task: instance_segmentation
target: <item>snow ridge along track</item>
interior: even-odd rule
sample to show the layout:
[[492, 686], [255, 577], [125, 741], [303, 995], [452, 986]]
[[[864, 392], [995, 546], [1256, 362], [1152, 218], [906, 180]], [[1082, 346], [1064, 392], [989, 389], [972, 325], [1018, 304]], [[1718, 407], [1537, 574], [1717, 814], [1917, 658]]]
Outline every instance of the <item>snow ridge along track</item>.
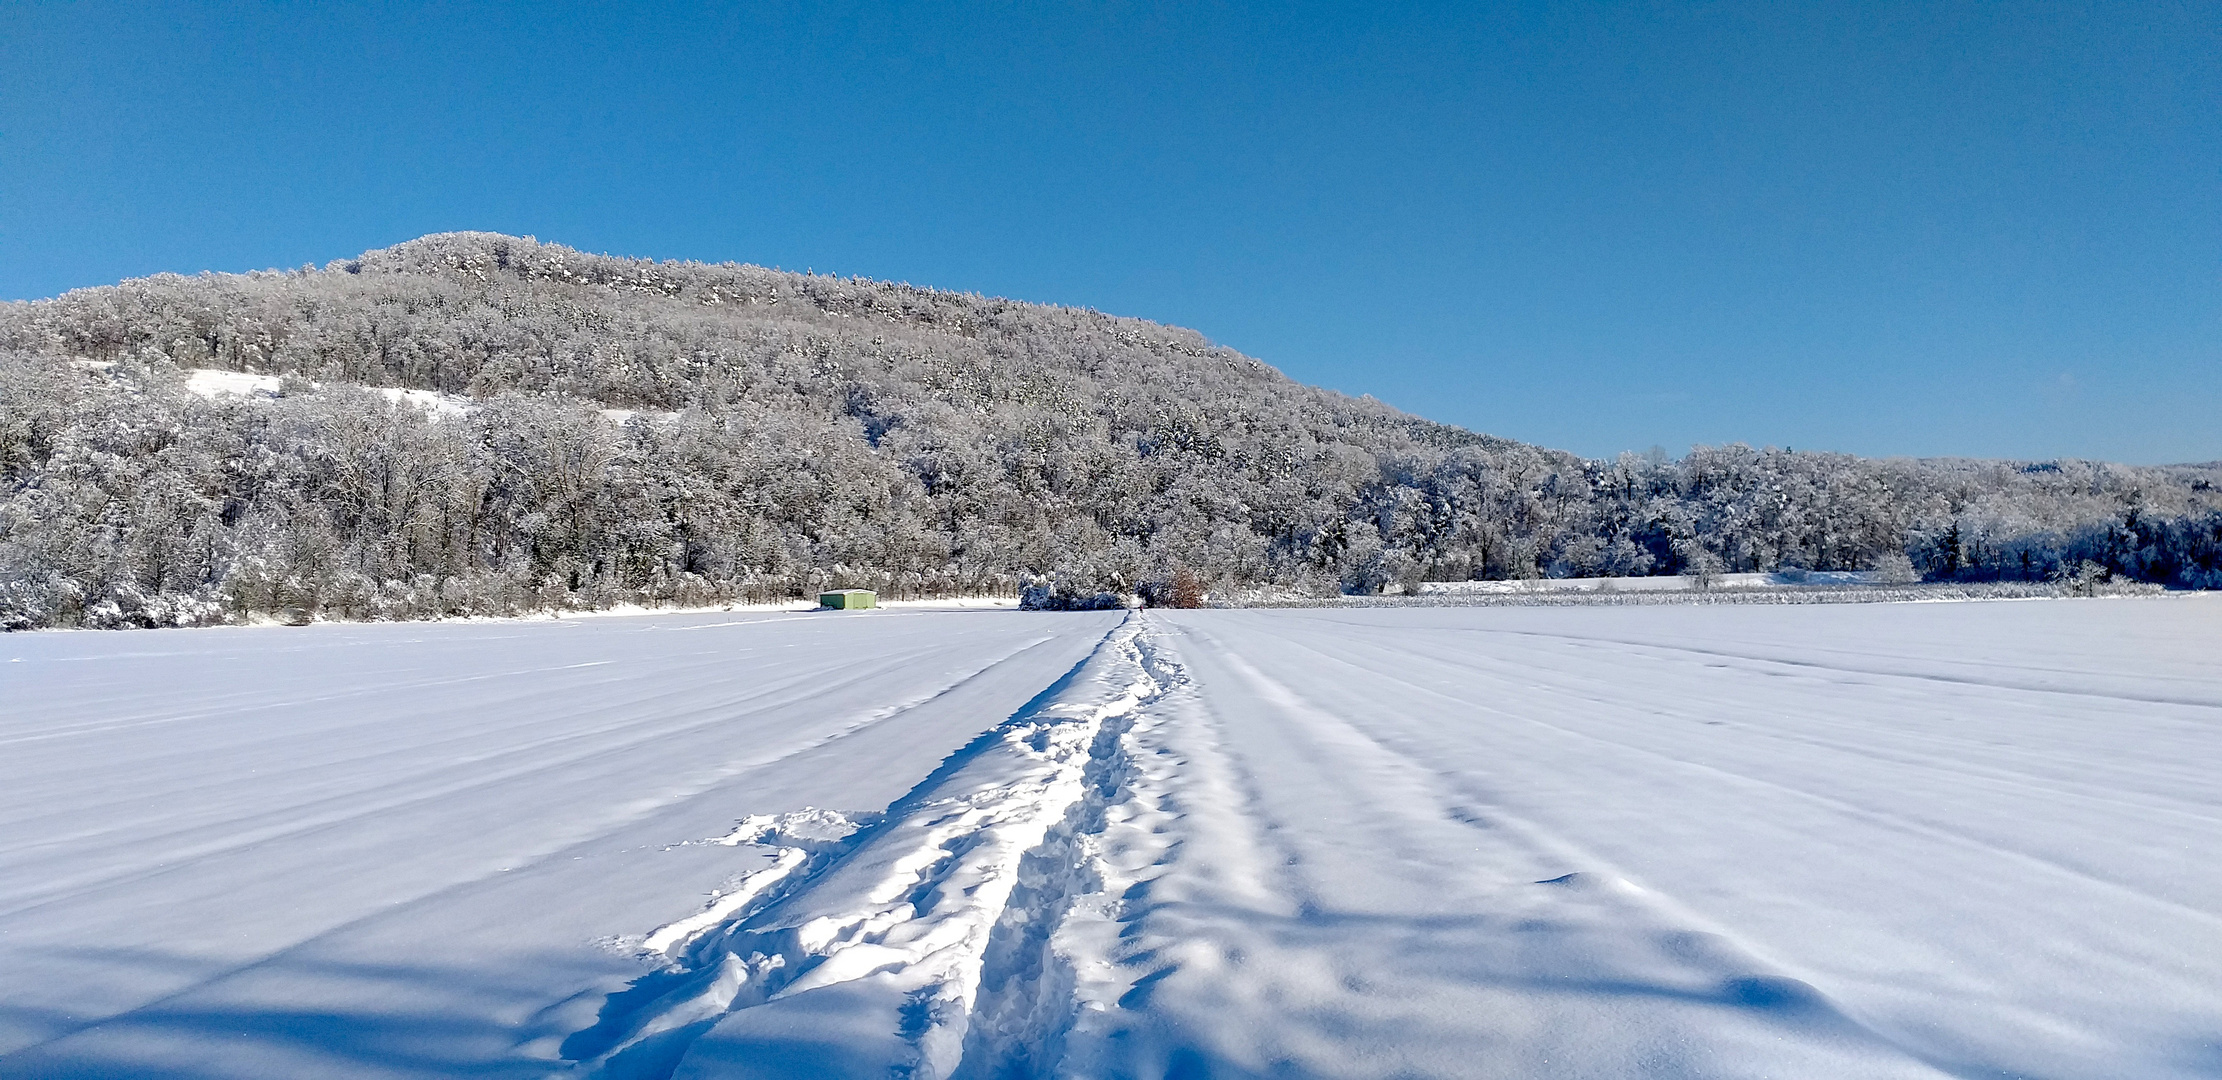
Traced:
[[879, 818], [859, 819], [819, 810], [747, 820], [718, 843], [764, 847], [769, 865], [743, 878], [697, 915], [654, 931], [642, 943], [670, 962], [606, 1001], [597, 1024], [568, 1038], [561, 1049], [572, 1075], [614, 1078], [888, 1075], [927, 1078], [1036, 1074], [1052, 1067], [1075, 1007], [1069, 966], [1052, 952], [1051, 938], [1075, 897], [1100, 887], [1089, 843], [1127, 770], [1123, 738], [1138, 711], [1161, 695], [1140, 616], [1131, 616], [1065, 677], [951, 759]]

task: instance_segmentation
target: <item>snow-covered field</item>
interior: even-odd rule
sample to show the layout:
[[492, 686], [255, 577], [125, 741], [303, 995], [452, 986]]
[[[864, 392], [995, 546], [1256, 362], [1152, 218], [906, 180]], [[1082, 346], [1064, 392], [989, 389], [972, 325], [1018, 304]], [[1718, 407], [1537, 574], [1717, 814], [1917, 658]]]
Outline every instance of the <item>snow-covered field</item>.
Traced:
[[0, 1076], [800, 1076], [2215, 1077], [2222, 1058], [2222, 599], [2165, 599], [1762, 607], [1439, 608], [1052, 614], [989, 610], [711, 613], [530, 622], [28, 634], [0, 638]]

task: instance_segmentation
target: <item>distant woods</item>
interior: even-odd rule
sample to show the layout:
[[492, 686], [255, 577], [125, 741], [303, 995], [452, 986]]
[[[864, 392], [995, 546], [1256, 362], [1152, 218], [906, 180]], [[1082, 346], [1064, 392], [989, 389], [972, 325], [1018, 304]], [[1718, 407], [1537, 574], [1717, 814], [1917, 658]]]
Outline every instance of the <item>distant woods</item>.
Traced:
[[[258, 616], [396, 619], [545, 609], [782, 599], [850, 585], [897, 597], [1017, 592], [1079, 604], [1108, 591], [1182, 604], [1254, 587], [1323, 594], [1408, 589], [1425, 580], [1889, 568], [1933, 579], [2130, 578], [2181, 587], [2222, 587], [2222, 467], [1889, 460], [1732, 447], [1598, 462], [1433, 423], [1302, 384], [1189, 331], [1087, 311], [753, 268], [620, 260], [489, 234], [448, 234], [303, 271], [149, 278], [0, 308], [0, 627], [188, 625]], [[185, 386], [194, 368], [273, 375], [266, 392], [201, 396]]]

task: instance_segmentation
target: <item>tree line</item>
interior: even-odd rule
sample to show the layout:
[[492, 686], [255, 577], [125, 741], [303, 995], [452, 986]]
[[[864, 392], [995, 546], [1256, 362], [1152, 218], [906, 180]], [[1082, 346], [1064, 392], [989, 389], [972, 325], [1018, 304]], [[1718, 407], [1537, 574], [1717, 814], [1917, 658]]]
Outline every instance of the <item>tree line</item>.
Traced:
[[[854, 585], [901, 597], [1017, 592], [1074, 604], [1103, 593], [1189, 598], [1263, 588], [1324, 595], [1410, 588], [1425, 580], [1896, 567], [1933, 580], [2045, 579], [2092, 572], [2197, 589], [2222, 585], [2222, 467], [1885, 459], [1731, 446], [1603, 461], [1484, 436], [1299, 383], [1193, 332], [1079, 309], [757, 268], [612, 258], [495, 234], [445, 234], [316, 268], [237, 275], [162, 276], [0, 307], [0, 627], [186, 625], [264, 616], [394, 619], [584, 607], [772, 600]], [[187, 388], [187, 373], [205, 368], [275, 377], [268, 392], [203, 396]], [[464, 407], [436, 412], [377, 388], [435, 392]]]

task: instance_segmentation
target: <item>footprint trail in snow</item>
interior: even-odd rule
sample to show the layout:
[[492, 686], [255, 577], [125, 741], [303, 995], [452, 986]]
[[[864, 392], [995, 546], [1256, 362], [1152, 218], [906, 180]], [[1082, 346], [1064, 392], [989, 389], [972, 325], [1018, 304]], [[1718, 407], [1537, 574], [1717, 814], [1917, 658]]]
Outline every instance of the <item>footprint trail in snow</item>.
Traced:
[[[853, 1076], [940, 1078], [1248, 1076], [2065, 1077], [2206, 1075], [2215, 1059], [2199, 1034], [2222, 1009], [2207, 957], [2222, 955], [2222, 916], [2201, 896], [2053, 841], [2076, 830], [2216, 836], [2222, 816], [2191, 768], [2111, 763], [2087, 733], [2132, 723], [2194, 760], [2222, 702], [2203, 682], [2162, 703], [2093, 688], [1998, 687], [1961, 675], [1933, 650], [1876, 651], [1851, 669], [1777, 663], [1775, 630], [1695, 664], [1666, 644], [1598, 641], [1579, 614], [1418, 616], [1204, 612], [1129, 616], [1081, 664], [878, 816], [813, 810], [752, 818], [716, 841], [761, 859], [698, 912], [639, 939], [667, 965], [607, 1000], [599, 1022], [563, 1044], [570, 1072], [615, 1078]], [[1959, 614], [1765, 614], [1789, 628], [1892, 617], [1952, 624]], [[2088, 790], [2135, 802], [2149, 824], [2104, 823]], [[1970, 730], [1993, 730], [2044, 750], [1968, 750]], [[1702, 616], [1734, 630], [1749, 614], [1645, 614], [1668, 629]], [[1488, 637], [1496, 621], [1536, 623]], [[2156, 1006], [2122, 1014], [2113, 999]]]
[[842, 1075], [945, 1076], [1049, 1067], [1038, 1055], [1070, 1021], [1069, 980], [1059, 981], [1048, 941], [1074, 895], [1096, 885], [1084, 837], [1100, 827], [1103, 803], [1120, 788], [1124, 736], [1135, 715], [1162, 691], [1144, 658], [1144, 621], [1136, 616], [1111, 633], [1096, 652], [1032, 703], [959, 754], [881, 818], [861, 820], [822, 810], [752, 818], [715, 843], [766, 849], [767, 865], [743, 877], [696, 915], [654, 930], [641, 944], [670, 962], [608, 1001], [597, 1024], [563, 1043], [574, 1073], [612, 1077]]

